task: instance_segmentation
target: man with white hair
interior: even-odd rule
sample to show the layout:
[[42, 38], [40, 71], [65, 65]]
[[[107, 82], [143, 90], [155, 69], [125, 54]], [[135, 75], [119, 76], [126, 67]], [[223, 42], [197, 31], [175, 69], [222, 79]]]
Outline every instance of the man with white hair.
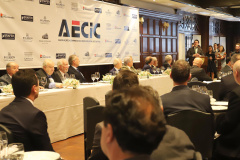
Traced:
[[170, 55], [166, 55], [165, 58], [165, 62], [164, 60], [163, 67], [164, 65], [165, 70], [169, 68], [171, 68], [172, 58], [172, 56]]
[[112, 73], [112, 75], [116, 74], [120, 71], [122, 67], [122, 63], [121, 59], [117, 58], [115, 60], [114, 58], [113, 65], [114, 65], [113, 69], [112, 69], [108, 72]]
[[43, 68], [39, 69], [36, 73], [37, 76], [39, 80], [39, 81], [41, 85], [41, 79], [42, 77], [46, 77], [47, 83], [44, 87], [51, 89], [52, 88], [62, 88], [62, 83], [56, 83], [53, 78], [55, 76], [54, 73], [54, 63], [53, 61], [49, 59], [45, 59], [43, 63]]
[[10, 63], [7, 63], [6, 67], [6, 71], [7, 73], [0, 77], [0, 85], [6, 85], [11, 84], [11, 80], [14, 73], [15, 74], [19, 69], [19, 65], [17, 63], [13, 62], [8, 62]]
[[57, 66], [57, 71], [53, 72], [55, 73], [55, 76], [53, 77], [55, 82], [57, 82], [61, 83], [67, 78], [69, 78], [69, 74], [66, 72], [68, 72], [69, 64], [68, 66], [68, 61], [65, 59], [60, 59], [59, 61], [58, 59]]
[[135, 73], [137, 73], [134, 67], [133, 66], [133, 61], [132, 57], [128, 56], [124, 58], [124, 64], [121, 69], [122, 70], [129, 70]]
[[195, 58], [193, 62], [193, 66], [191, 66], [190, 73], [191, 71], [192, 78], [197, 78], [199, 82], [200, 81], [212, 81], [212, 80], [206, 73], [202, 67], [201, 69], [201, 67], [203, 63], [202, 59], [200, 58]]
[[217, 127], [216, 128], [217, 131], [220, 135], [220, 137], [216, 139], [216, 145], [215, 156], [214, 158], [218, 160], [233, 160], [240, 159], [240, 115], [240, 85], [240, 60], [239, 60], [234, 64], [233, 69], [233, 75], [235, 80], [238, 85], [230, 94], [229, 98], [228, 109], [226, 113], [221, 115], [217, 116], [216, 123]]
[[68, 73], [69, 75], [74, 74], [76, 79], [78, 79], [81, 83], [86, 82], [86, 80], [84, 76], [80, 71], [78, 68], [80, 64], [80, 62], [79, 58], [75, 55], [70, 55], [68, 61], [70, 66], [68, 70]]

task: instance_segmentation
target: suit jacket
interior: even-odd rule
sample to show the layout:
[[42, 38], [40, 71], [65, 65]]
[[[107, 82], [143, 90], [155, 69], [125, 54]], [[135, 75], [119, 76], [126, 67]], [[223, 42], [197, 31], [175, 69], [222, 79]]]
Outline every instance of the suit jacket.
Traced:
[[11, 130], [13, 134], [13, 138], [15, 143], [23, 143], [24, 145], [24, 150], [27, 151], [35, 151], [40, 150], [53, 151], [53, 150], [47, 130], [48, 127], [45, 114], [41, 111], [33, 106], [32, 103], [25, 98], [23, 97], [16, 97], [13, 102], [12, 102], [7, 106], [3, 108], [0, 112], [0, 123], [4, 125], [9, 129]]
[[114, 66], [113, 69], [112, 69], [108, 72], [113, 74], [111, 75], [114, 75], [115, 72], [115, 74], [118, 73], [121, 69], [118, 70], [118, 72]]
[[123, 65], [121, 69], [122, 70], [129, 70], [137, 74], [137, 70], [132, 66], [133, 67], [130, 67]]
[[239, 139], [240, 131], [240, 86], [237, 87], [237, 88], [232, 91], [229, 97], [229, 101], [227, 113], [225, 114], [218, 115], [216, 121], [217, 127], [217, 131], [220, 135], [216, 142], [216, 152], [224, 156], [230, 157], [232, 158], [236, 158], [240, 159], [240, 137]]
[[226, 65], [225, 66], [225, 67], [220, 70], [225, 73], [226, 73], [233, 70], [232, 69], [230, 66]]
[[228, 75], [224, 77], [221, 79], [221, 83], [220, 87], [219, 96], [220, 100], [228, 101], [229, 99], [230, 92], [236, 88], [237, 86], [238, 88], [238, 84], [235, 82], [233, 74], [229, 74], [231, 75]]
[[[186, 58], [189, 58], [189, 62], [191, 66], [192, 64], [192, 63], [195, 57], [192, 56], [195, 54], [195, 50], [193, 46], [192, 48], [189, 48], [189, 50], [187, 52]], [[199, 46], [198, 48], [198, 53], [203, 56], [204, 54], [201, 48]]]
[[170, 64], [165, 61], [163, 64], [163, 65], [165, 69], [165, 70], [169, 68], [171, 68], [171, 66], [169, 65]]
[[80, 71], [78, 71], [71, 66], [70, 66], [68, 70], [68, 74], [71, 75], [69, 74], [74, 74], [76, 79], [78, 79], [81, 83], [86, 82], [86, 81], [83, 75]]
[[[41, 76], [42, 77], [46, 77], [47, 81], [47, 85], [46, 83], [45, 88], [49, 88], [50, 81], [48, 76], [46, 72], [41, 68], [41, 70], [40, 68], [37, 72], [36, 70], [37, 79], [38, 77], [40, 83]], [[53, 79], [53, 80], [56, 79], [56, 76], [54, 72], [51, 76]], [[40, 84], [41, 86], [41, 83]]]
[[192, 73], [192, 78], [196, 77], [199, 81], [212, 81], [212, 80], [206, 73], [203, 68], [199, 68], [198, 66], [191, 66], [190, 71], [191, 75]]
[[69, 78], [69, 74], [67, 73], [65, 73], [65, 75], [66, 77], [64, 78], [60, 72], [62, 71], [58, 70], [54, 72], [54, 74], [53, 78], [55, 82], [62, 83], [64, 80], [66, 78]]
[[147, 70], [148, 69], [149, 69], [151, 74], [155, 74], [154, 73], [151, 66], [147, 64], [145, 64], [142, 70], [143, 71]]
[[11, 79], [9, 75], [8, 74], [4, 74], [4, 75], [0, 77], [0, 85], [6, 85], [11, 84]]
[[164, 110], [164, 114], [167, 115], [178, 112], [184, 110], [197, 110], [209, 113], [213, 113], [210, 102], [210, 100], [209, 96], [202, 94], [192, 90], [185, 85], [181, 85], [179, 86], [175, 86], [172, 90], [172, 91], [168, 93], [161, 96], [162, 101]]

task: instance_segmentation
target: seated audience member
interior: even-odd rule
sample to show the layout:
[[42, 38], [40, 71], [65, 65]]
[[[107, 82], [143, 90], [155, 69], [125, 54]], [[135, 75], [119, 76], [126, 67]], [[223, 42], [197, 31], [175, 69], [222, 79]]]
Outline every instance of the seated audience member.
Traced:
[[35, 70], [21, 70], [12, 76], [12, 83], [15, 99], [7, 106], [3, 108], [0, 112], [0, 123], [4, 125], [13, 132], [13, 141], [16, 143], [24, 143], [24, 151], [38, 151], [42, 150], [49, 151], [53, 151], [53, 150], [47, 130], [48, 127], [46, 117], [44, 113], [38, 109], [33, 105], [34, 100], [38, 97], [39, 91], [39, 82], [35, 74]]
[[228, 57], [226, 59], [226, 64], [221, 70], [221, 72], [225, 73], [229, 73], [227, 72], [232, 71], [231, 63], [231, 59], [232, 58]]
[[157, 67], [158, 65], [158, 61], [156, 57], [152, 57], [153, 63], [152, 67]]
[[150, 156], [154, 149], [156, 149], [163, 137], [166, 129], [165, 124], [166, 123], [160, 107], [158, 102], [154, 98], [154, 97], [141, 87], [138, 86], [127, 89], [118, 90], [113, 92], [104, 110], [104, 124], [102, 129], [101, 140], [101, 147], [105, 155], [111, 160], [150, 160]]
[[113, 69], [112, 69], [108, 72], [113, 74], [111, 75], [114, 75], [118, 73], [121, 69], [122, 67], [122, 63], [121, 59], [117, 58], [115, 59], [114, 60], [113, 65], [114, 65]]
[[200, 58], [195, 58], [193, 62], [193, 66], [191, 66], [190, 71], [190, 72], [192, 76], [192, 78], [197, 78], [199, 82], [200, 81], [212, 81], [212, 80], [206, 73], [202, 67], [201, 69], [201, 67], [203, 63], [202, 59]]
[[[229, 99], [230, 92], [237, 87], [238, 87], [238, 84], [235, 82], [233, 74], [231, 74], [221, 78], [221, 82], [219, 94], [219, 99], [221, 100], [228, 101]], [[233, 66], [236, 61], [240, 60], [240, 54], [236, 54], [231, 57], [231, 67]]]
[[[240, 86], [238, 86], [230, 93], [229, 98], [228, 109], [226, 113], [221, 115], [217, 116], [216, 123], [217, 127], [216, 128], [217, 132], [221, 135], [216, 139], [216, 144], [215, 157], [213, 157], [217, 160], [239, 160], [240, 158], [240, 106]], [[238, 61], [234, 64], [233, 69], [233, 75], [235, 80], [238, 85], [240, 84], [240, 61]]]
[[63, 59], [59, 59], [61, 60], [58, 60], [57, 65], [57, 71], [53, 72], [55, 73], [55, 76], [53, 77], [55, 82], [57, 82], [61, 83], [67, 78], [69, 78], [69, 74], [67, 73], [68, 71], [69, 66], [67, 60]]
[[15, 74], [19, 69], [19, 67], [17, 63], [13, 62], [9, 62], [8, 64], [7, 62], [6, 69], [7, 74], [4, 74], [4, 75], [0, 77], [0, 85], [6, 85], [11, 84], [11, 80], [14, 73]]
[[170, 55], [166, 55], [165, 58], [165, 62], [164, 60], [163, 67], [164, 65], [165, 70], [169, 68], [171, 68], [172, 58], [172, 56]]
[[236, 43], [235, 48], [235, 52], [234, 50], [231, 54], [232, 57], [234, 54], [239, 54], [240, 52], [240, 43]]
[[142, 70], [143, 71], [149, 70], [149, 71], [152, 75], [154, 73], [152, 69], [153, 61], [151, 56], [149, 56], [145, 58], [145, 64]]
[[49, 59], [45, 59], [43, 63], [43, 68], [39, 69], [36, 73], [37, 76], [40, 82], [41, 78], [42, 77], [46, 77], [47, 83], [44, 87], [51, 89], [52, 88], [62, 88], [62, 83], [56, 83], [54, 80], [55, 75], [54, 72], [54, 63], [53, 61]]
[[86, 82], [85, 78], [81, 72], [80, 72], [78, 68], [80, 63], [80, 62], [79, 58], [75, 55], [70, 55], [68, 61], [70, 66], [68, 70], [68, 73], [69, 75], [74, 74], [76, 79], [78, 79], [81, 83]]
[[163, 104], [164, 109], [164, 113], [166, 116], [172, 113], [178, 112], [184, 110], [197, 110], [210, 113], [213, 113], [210, 102], [210, 99], [208, 95], [205, 95], [192, 90], [187, 86], [188, 81], [191, 79], [190, 68], [190, 66], [186, 61], [182, 60], [178, 60], [173, 64], [170, 76], [173, 80], [174, 87], [170, 93], [165, 94], [161, 96]]
[[133, 66], [133, 61], [132, 57], [125, 57], [124, 59], [124, 63], [121, 69], [122, 70], [129, 70], [135, 73], [137, 73], [135, 68]]

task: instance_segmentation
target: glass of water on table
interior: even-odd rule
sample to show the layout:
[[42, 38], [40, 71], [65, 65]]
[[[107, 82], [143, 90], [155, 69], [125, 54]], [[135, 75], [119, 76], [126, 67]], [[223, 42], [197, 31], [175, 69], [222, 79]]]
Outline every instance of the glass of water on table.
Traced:
[[1, 146], [0, 155], [0, 159], [3, 160], [7, 159], [7, 150], [8, 140], [7, 135], [5, 131], [0, 131], [0, 148]]
[[24, 156], [24, 147], [22, 143], [12, 143], [8, 145], [8, 160], [23, 160]]

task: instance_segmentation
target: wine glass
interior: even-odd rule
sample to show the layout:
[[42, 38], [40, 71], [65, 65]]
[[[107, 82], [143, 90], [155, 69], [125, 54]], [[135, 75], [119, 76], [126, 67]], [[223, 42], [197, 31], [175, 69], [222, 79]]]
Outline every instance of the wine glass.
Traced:
[[96, 80], [96, 75], [95, 74], [91, 74], [91, 78], [94, 84], [95, 78]]
[[154, 74], [155, 74], [157, 70], [156, 67], [153, 67], [152, 69]]
[[70, 74], [69, 77], [71, 79], [75, 79], [75, 74]]
[[161, 73], [161, 69], [159, 68], [156, 69], [156, 70], [159, 75]]
[[95, 72], [96, 78], [98, 83], [98, 79], [100, 78], [100, 73], [99, 72]]
[[1, 148], [0, 153], [1, 151], [0, 155], [0, 159], [6, 159], [7, 157], [7, 150], [8, 140], [7, 135], [5, 131], [0, 131], [0, 142]]
[[164, 72], [165, 68], [166, 67], [162, 66], [160, 67], [162, 74]]
[[47, 85], [47, 81], [46, 77], [41, 77], [40, 80], [41, 85], [45, 88], [46, 83]]
[[23, 160], [24, 156], [24, 147], [22, 143], [12, 143], [8, 145], [8, 156], [9, 160]]

